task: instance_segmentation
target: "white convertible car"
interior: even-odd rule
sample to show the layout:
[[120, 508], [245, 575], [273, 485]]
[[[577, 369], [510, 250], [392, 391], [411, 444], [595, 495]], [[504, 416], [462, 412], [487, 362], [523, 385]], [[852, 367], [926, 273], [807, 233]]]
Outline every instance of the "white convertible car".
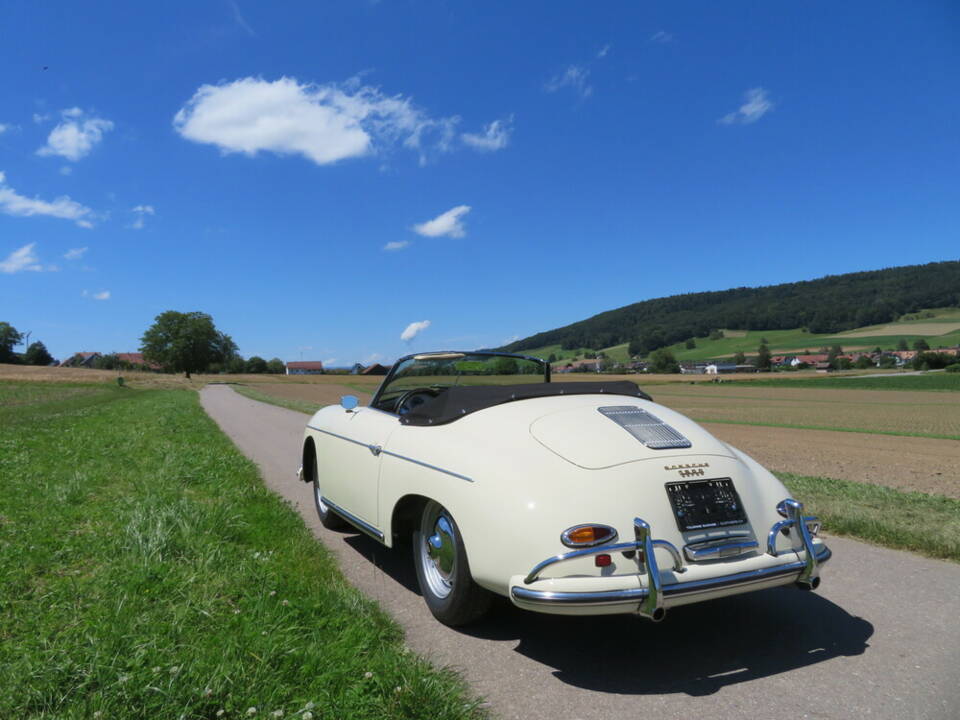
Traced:
[[421, 592], [432, 613], [443, 623], [460, 626], [480, 618], [489, 605], [492, 593], [505, 596], [522, 609], [561, 614], [635, 613], [659, 622], [670, 607], [781, 585], [812, 589], [819, 585], [819, 568], [832, 554], [817, 536], [820, 525], [769, 471], [682, 415], [654, 402], [631, 381], [551, 382], [549, 365], [536, 358], [493, 352], [437, 352], [412, 355], [399, 360], [384, 379], [368, 407], [359, 407], [355, 396], [316, 412], [305, 430], [300, 478], [313, 484], [317, 511], [326, 528], [353, 526], [390, 548], [409, 536]]

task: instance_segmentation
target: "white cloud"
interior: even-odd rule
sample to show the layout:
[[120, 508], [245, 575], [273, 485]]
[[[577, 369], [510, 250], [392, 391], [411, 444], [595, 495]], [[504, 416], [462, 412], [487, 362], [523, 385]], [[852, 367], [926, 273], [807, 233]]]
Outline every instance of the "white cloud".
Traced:
[[405, 241], [392, 241], [387, 243], [383, 248], [384, 250], [389, 251], [395, 251], [400, 250], [409, 246], [410, 245], [410, 241], [403, 240]]
[[59, 173], [64, 176], [68, 176], [72, 174], [73, 170], [72, 166], [63, 166], [59, 169]]
[[101, 142], [104, 133], [113, 129], [114, 125], [111, 121], [101, 118], [88, 116], [78, 107], [61, 111], [63, 119], [49, 134], [46, 145], [37, 150], [37, 154], [43, 156], [61, 156], [75, 163], [90, 153], [95, 145]]
[[464, 143], [480, 151], [495, 151], [507, 147], [512, 128], [513, 115], [503, 120], [495, 120], [485, 127], [482, 133], [478, 134], [470, 133], [463, 133], [461, 137]]
[[83, 298], [84, 297], [89, 297], [93, 299], [102, 301], [110, 299], [111, 295], [110, 291], [106, 290], [99, 292], [95, 293], [91, 293], [84, 289], [81, 294]]
[[419, 334], [429, 328], [432, 323], [428, 320], [425, 321], [413, 322], [409, 324], [399, 338], [403, 341], [408, 342], [414, 339]]
[[337, 358], [333, 357], [335, 358], [328, 358], [322, 361], [322, 364], [327, 367], [333, 366], [337, 361]]
[[360, 85], [359, 77], [339, 85], [300, 84], [296, 79], [284, 77], [274, 81], [248, 77], [229, 83], [201, 86], [174, 118], [174, 127], [182, 137], [195, 142], [216, 145], [224, 154], [239, 153], [254, 156], [262, 150], [282, 155], [299, 154], [321, 166], [345, 159], [373, 154], [398, 144], [420, 153], [421, 163], [425, 162], [427, 148], [445, 151], [451, 150], [457, 117], [433, 119], [403, 96], [386, 96], [377, 88]]
[[582, 66], [574, 65], [570, 65], [565, 71], [555, 76], [548, 81], [545, 86], [546, 91], [552, 93], [560, 90], [565, 87], [571, 87], [582, 99], [586, 99], [592, 95], [593, 89], [588, 82], [590, 70]]
[[34, 113], [32, 117], [33, 117], [33, 122], [37, 124], [41, 124], [48, 121], [52, 117], [48, 114], [42, 114]]
[[726, 115], [717, 121], [722, 124], [752, 124], [774, 108], [774, 103], [769, 100], [766, 89], [758, 87], [747, 90], [744, 96], [745, 102], [737, 110]]
[[12, 126], [8, 124], [6, 124], [0, 123], [0, 134], [2, 134], [8, 131]]
[[652, 42], [664, 44], [671, 42], [674, 38], [672, 34], [667, 32], [663, 30], [659, 30], [651, 36], [650, 41]]
[[465, 237], [466, 231], [461, 218], [471, 211], [471, 207], [466, 205], [459, 205], [428, 221], [413, 226], [413, 230], [420, 235], [428, 237], [440, 237], [444, 236], [456, 238]]
[[600, 59], [604, 58], [609, 52], [612, 46], [608, 43], [598, 52], [596, 58]]
[[83, 247], [81, 248], [72, 248], [65, 253], [63, 257], [68, 260], [76, 260], [82, 258], [87, 251], [89, 247]]
[[5, 260], [0, 261], [0, 272], [11, 274], [23, 271], [44, 271], [43, 266], [39, 263], [39, 259], [34, 252], [35, 243], [30, 243], [10, 253]]
[[155, 209], [150, 205], [139, 205], [131, 209], [130, 211], [136, 215], [136, 217], [132, 224], [128, 226], [129, 228], [139, 230], [145, 226], [145, 216], [148, 215], [152, 216], [155, 215]]
[[44, 201], [37, 198], [31, 199], [19, 194], [6, 184], [5, 173], [0, 170], [0, 212], [15, 216], [26, 216], [41, 215], [70, 220], [74, 221], [79, 227], [89, 228], [93, 226], [92, 220], [95, 216], [92, 210], [72, 200], [67, 196], [60, 197], [51, 202]]

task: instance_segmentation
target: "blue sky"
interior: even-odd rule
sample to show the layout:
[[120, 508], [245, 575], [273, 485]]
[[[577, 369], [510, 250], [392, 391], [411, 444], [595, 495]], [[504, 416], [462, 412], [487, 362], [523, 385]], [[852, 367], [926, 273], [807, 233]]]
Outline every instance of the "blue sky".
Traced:
[[960, 9], [955, 2], [485, 2], [302, 2], [39, 3], [7, 0], [0, 32], [0, 174], [0, 318], [44, 342], [58, 359], [82, 350], [133, 352], [156, 315], [168, 309], [208, 312], [246, 356], [317, 359], [336, 365], [391, 360], [411, 350], [490, 347], [640, 300], [678, 293], [785, 282], [888, 266], [957, 259], [960, 222]]

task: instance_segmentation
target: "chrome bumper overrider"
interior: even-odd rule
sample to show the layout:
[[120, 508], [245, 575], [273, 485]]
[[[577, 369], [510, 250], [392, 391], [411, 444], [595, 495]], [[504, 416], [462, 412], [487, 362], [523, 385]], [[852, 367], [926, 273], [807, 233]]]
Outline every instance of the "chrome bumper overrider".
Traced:
[[[523, 580], [524, 586], [534, 583], [545, 569], [555, 564], [586, 556], [619, 552], [635, 553], [640, 575], [646, 580], [646, 587], [590, 592], [561, 592], [553, 590], [539, 590], [518, 585], [511, 587], [511, 598], [522, 603], [545, 606], [600, 606], [637, 604], [636, 613], [655, 621], [662, 620], [665, 614], [664, 598], [679, 598], [770, 581], [796, 574], [795, 582], [802, 588], [813, 589], [819, 585], [819, 565], [829, 560], [833, 553], [824, 545], [815, 548], [810, 527], [820, 528], [817, 518], [802, 515], [803, 505], [793, 499], [783, 502], [788, 518], [775, 524], [768, 533], [767, 554], [777, 558], [776, 541], [779, 532], [794, 528], [798, 529], [803, 546], [799, 560], [778, 565], [704, 579], [663, 584], [654, 550], [658, 547], [667, 550], [672, 557], [674, 573], [681, 574], [686, 571], [681, 554], [671, 542], [652, 538], [649, 524], [639, 518], [634, 519], [635, 541], [601, 546], [566, 553], [549, 558], [536, 565]], [[736, 536], [730, 539], [740, 544], [743, 538]]]

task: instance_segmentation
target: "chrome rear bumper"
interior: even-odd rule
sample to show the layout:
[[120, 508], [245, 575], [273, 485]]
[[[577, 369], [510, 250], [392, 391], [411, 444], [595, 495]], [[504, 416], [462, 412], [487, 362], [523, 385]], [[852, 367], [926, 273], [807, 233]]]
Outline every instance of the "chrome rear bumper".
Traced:
[[[606, 607], [622, 605], [654, 621], [662, 620], [665, 614], [664, 600], [687, 598], [728, 590], [745, 591], [752, 585], [784, 584], [792, 580], [805, 589], [815, 589], [819, 584], [819, 565], [829, 560], [832, 554], [826, 545], [815, 546], [808, 526], [820, 524], [816, 518], [803, 516], [801, 503], [789, 499], [785, 504], [787, 518], [773, 526], [768, 535], [768, 555], [779, 556], [775, 546], [777, 534], [796, 527], [803, 546], [798, 560], [781, 564], [710, 578], [663, 584], [654, 550], [657, 546], [666, 549], [672, 557], [674, 574], [680, 574], [686, 571], [680, 552], [669, 541], [652, 539], [650, 525], [638, 517], [634, 519], [635, 541], [579, 550], [549, 558], [536, 565], [523, 580], [523, 584], [510, 587], [511, 598], [518, 604], [536, 609], [547, 609], [553, 607]], [[644, 578], [646, 587], [588, 592], [564, 592], [524, 587], [534, 583], [546, 568], [558, 563], [586, 556], [612, 552], [635, 552], [640, 575]], [[732, 538], [740, 544], [740, 538]]]

